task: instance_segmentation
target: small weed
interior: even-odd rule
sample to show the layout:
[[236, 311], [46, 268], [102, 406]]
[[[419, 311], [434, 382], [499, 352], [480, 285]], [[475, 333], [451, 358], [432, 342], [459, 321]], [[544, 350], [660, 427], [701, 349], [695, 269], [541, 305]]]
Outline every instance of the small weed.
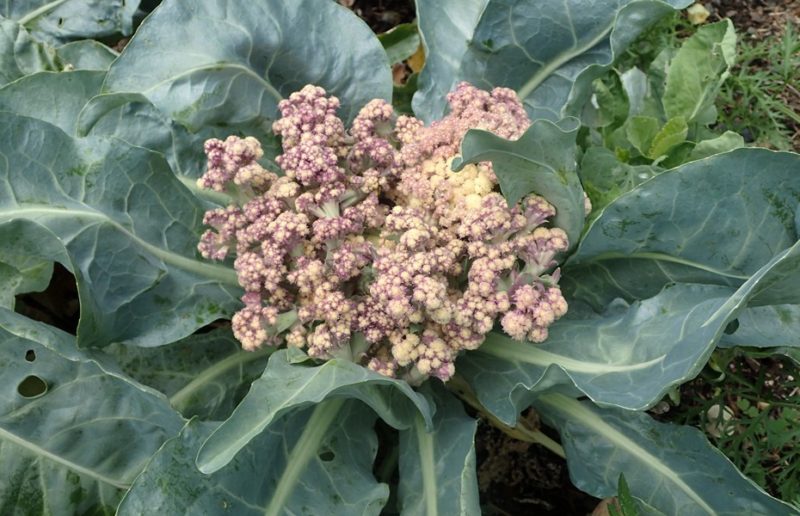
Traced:
[[738, 63], [728, 80], [724, 83], [717, 101], [720, 127], [738, 132], [756, 144], [783, 150], [800, 149], [800, 34], [791, 24], [787, 24], [782, 35], [775, 35], [758, 42], [740, 41]]
[[705, 430], [709, 438], [742, 472], [774, 495], [789, 502], [800, 503], [800, 401], [800, 372], [796, 364], [785, 357], [761, 357], [758, 351], [744, 352], [737, 350], [718, 350], [700, 377], [682, 388], [680, 405], [672, 410], [669, 418], [674, 421], [693, 425]]

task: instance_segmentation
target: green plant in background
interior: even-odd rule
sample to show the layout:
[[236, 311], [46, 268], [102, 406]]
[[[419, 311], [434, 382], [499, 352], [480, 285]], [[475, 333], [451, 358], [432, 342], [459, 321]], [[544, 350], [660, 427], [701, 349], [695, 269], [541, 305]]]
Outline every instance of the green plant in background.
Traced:
[[800, 125], [800, 114], [786, 104], [785, 95], [795, 95], [800, 100], [800, 35], [791, 23], [787, 23], [781, 35], [773, 35], [761, 41], [753, 42], [746, 41], [739, 45], [738, 64], [721, 90], [718, 105], [724, 106], [720, 113], [720, 125], [740, 133], [747, 132], [756, 144], [787, 150], [797, 146], [800, 142], [794, 141], [785, 121], [789, 120]]
[[[717, 122], [716, 100], [734, 62], [736, 36], [730, 20], [701, 27], [678, 47], [667, 44], [643, 70], [637, 67], [612, 72], [604, 78], [595, 81], [592, 101], [586, 105], [582, 117], [585, 126], [582, 180], [593, 203], [599, 207], [642, 182], [671, 167], [744, 146], [743, 137], [731, 131], [719, 134], [709, 128]], [[665, 34], [663, 27], [657, 34]]]
[[[476, 349], [459, 355], [451, 382], [411, 378], [418, 387], [359, 365], [361, 355], [313, 358], [296, 347], [241, 351], [226, 325], [208, 334], [196, 331], [243, 308], [242, 289], [231, 262], [206, 262], [197, 251], [205, 210], [231, 204], [231, 191], [205, 192], [196, 185], [205, 168], [201, 142], [234, 134], [260, 139], [264, 171], [280, 172], [281, 143], [272, 130], [282, 100], [307, 84], [319, 84], [342, 101], [337, 113], [348, 125], [371, 98], [390, 102], [394, 88], [387, 51], [400, 42], [381, 41], [348, 10], [328, 0], [279, 1], [167, 0], [146, 18], [120, 56], [89, 38], [108, 34], [92, 24], [77, 35], [73, 19], [116, 20], [110, 31], [126, 34], [136, 1], [91, 8], [75, 2], [43, 3], [32, 0], [3, 11], [0, 72], [0, 283], [5, 287], [0, 310], [0, 464], [0, 513], [160, 513], [479, 514], [473, 420], [462, 403], [471, 404], [501, 428], [565, 454], [575, 486], [600, 498], [620, 494], [627, 506], [677, 514], [785, 514], [793, 509], [748, 480], [694, 428], [657, 422], [645, 411], [700, 372], [716, 347], [748, 345], [782, 353], [796, 351], [797, 318], [785, 318], [800, 306], [800, 155], [757, 149], [738, 149], [689, 161], [629, 185], [611, 178], [611, 195], [602, 187], [602, 164], [577, 144], [591, 141], [634, 166], [662, 166], [682, 146], [700, 147], [715, 93], [730, 61], [732, 35], [728, 23], [709, 26], [693, 41], [648, 72], [660, 110], [629, 111], [639, 97], [599, 91], [595, 111], [610, 105], [629, 145], [627, 158], [590, 108], [593, 84], [650, 24], [689, 3], [681, 0], [510, 2], [498, 0], [417, 0], [418, 32], [427, 57], [410, 104], [416, 117], [430, 124], [445, 117], [448, 93], [464, 80], [485, 89], [510, 87], [533, 122], [516, 142], [475, 128], [464, 136], [454, 170], [489, 161], [507, 206], [535, 191], [556, 206], [552, 224], [564, 230], [571, 244], [560, 257], [560, 283], [570, 308], [541, 345], [512, 339], [497, 326]], [[74, 274], [82, 308], [76, 336], [14, 313], [14, 294], [44, 289], [56, 261]], [[531, 406], [562, 436], [560, 444], [518, 423], [519, 414]], [[393, 449], [380, 449], [374, 425], [379, 418], [391, 429]], [[600, 201], [587, 224], [581, 179]], [[693, 68], [707, 53], [701, 73], [680, 81], [672, 70]], [[398, 458], [382, 462], [380, 480], [372, 475], [377, 455]], [[280, 333], [274, 325], [257, 321], [256, 331]], [[356, 350], [359, 336], [343, 345]]]
[[[690, 390], [691, 398], [683, 396], [680, 404], [672, 410], [670, 418], [685, 423], [693, 423], [705, 429], [715, 443], [741, 470], [758, 483], [797, 505], [800, 500], [800, 452], [796, 445], [800, 440], [800, 405], [795, 400], [800, 390], [800, 381], [797, 377], [797, 361], [787, 358], [776, 357], [766, 361], [755, 360], [771, 356], [757, 350], [745, 348], [717, 350], [706, 368]], [[755, 374], [744, 373], [756, 368]]]

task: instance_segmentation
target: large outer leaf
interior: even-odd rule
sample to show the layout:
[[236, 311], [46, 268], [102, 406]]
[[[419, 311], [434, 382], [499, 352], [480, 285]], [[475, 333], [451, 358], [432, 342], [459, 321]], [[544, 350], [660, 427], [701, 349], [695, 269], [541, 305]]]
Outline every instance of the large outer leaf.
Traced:
[[251, 382], [263, 372], [267, 362], [267, 357], [275, 348], [266, 347], [254, 352], [243, 351], [228, 326], [208, 333], [192, 335], [171, 345], [154, 348], [143, 348], [114, 344], [104, 349], [112, 355], [125, 373], [144, 384], [157, 389], [169, 397], [170, 404], [186, 417], [198, 416], [203, 419], [223, 420], [227, 418], [246, 392]]
[[[136, 480], [120, 506], [118, 515], [165, 514], [243, 515], [286, 514], [377, 515], [388, 498], [388, 487], [375, 481], [371, 472], [378, 445], [372, 426], [376, 417], [369, 408], [354, 400], [345, 403], [322, 427], [313, 420], [314, 409], [301, 410], [281, 419], [255, 439], [228, 465], [210, 476], [200, 473], [194, 464], [197, 450], [216, 425], [191, 421], [178, 437], [166, 443]], [[316, 413], [338, 407], [324, 404], [317, 407]], [[333, 400], [338, 406], [344, 400]]]
[[[113, 367], [77, 349], [73, 336], [0, 308], [0, 462], [3, 469], [0, 479], [0, 513], [12, 515], [43, 514], [63, 515], [82, 514], [112, 514], [122, 493], [164, 441], [178, 432], [184, 421], [171, 409], [163, 396], [128, 379]], [[37, 377], [47, 385], [47, 391], [37, 397], [23, 397], [17, 387], [30, 377]]]
[[768, 299], [770, 288], [790, 270], [797, 276], [800, 269], [800, 242], [778, 254], [734, 292], [730, 288], [705, 285], [678, 284], [667, 288], [654, 298], [633, 305], [624, 312], [583, 319], [565, 318], [550, 327], [550, 336], [544, 344], [535, 345], [515, 341], [493, 333], [478, 351], [466, 355], [458, 364], [458, 370], [471, 385], [484, 406], [505, 422], [514, 424], [517, 416], [539, 392], [560, 385], [573, 386], [599, 404], [639, 410], [654, 405], [670, 388], [696, 376], [731, 320], [754, 299]]
[[371, 98], [391, 98], [392, 82], [386, 54], [371, 30], [349, 10], [329, 0], [263, 1], [230, 0], [175, 0], [163, 4], [147, 18], [110, 70], [105, 88], [106, 92], [136, 92], [147, 96], [156, 107], [193, 131], [212, 124], [268, 123], [277, 114], [277, 101], [308, 83], [323, 86], [342, 101], [344, 118], [350, 119]]
[[454, 89], [459, 79], [458, 69], [468, 50], [468, 46], [481, 14], [488, 0], [416, 0], [417, 14], [420, 35], [425, 51], [425, 65], [419, 79], [417, 92], [413, 95], [412, 106], [416, 116], [428, 123], [441, 118], [444, 114], [446, 106], [445, 95]]
[[731, 334], [724, 334], [718, 346], [725, 347], [745, 346], [749, 347], [768, 348], [782, 347], [800, 349], [800, 304], [776, 304], [778, 305], [752, 307], [742, 311], [737, 318], [737, 329]]
[[11, 309], [15, 306], [15, 295], [31, 292], [39, 292], [45, 290], [50, 282], [54, 262], [72, 264], [69, 256], [53, 233], [42, 227], [26, 220], [18, 220], [0, 225], [0, 255], [0, 261], [4, 266], [0, 274], [0, 278], [3, 283], [3, 307]]
[[295, 349], [280, 351], [272, 355], [262, 377], [253, 383], [250, 390], [231, 416], [209, 438], [200, 450], [197, 460], [200, 470], [206, 473], [213, 473], [228, 464], [238, 452], [279, 418], [289, 412], [331, 398], [357, 398], [374, 409], [387, 424], [399, 429], [406, 428], [413, 424], [414, 419], [420, 413], [428, 429], [431, 425], [431, 411], [427, 400], [415, 391], [404, 381], [386, 377], [347, 360], [334, 359], [317, 366], [311, 366], [298, 363], [307, 357]]
[[[0, 224], [15, 219], [27, 219], [45, 227], [61, 241], [70, 255], [72, 263], [63, 263], [77, 276], [81, 306], [78, 340], [81, 345], [105, 345], [115, 341], [124, 341], [146, 346], [161, 345], [191, 333], [197, 328], [229, 313], [237, 307], [239, 290], [234, 272], [225, 266], [209, 263], [200, 258], [195, 248], [203, 211], [202, 205], [179, 184], [161, 155], [117, 141], [74, 140], [55, 127], [40, 121], [8, 114], [0, 114], [0, 219]], [[39, 232], [30, 238], [45, 239]], [[0, 246], [15, 245], [6, 239]], [[28, 236], [22, 233], [15, 238], [25, 240]]]
[[59, 70], [55, 49], [44, 44], [37, 42], [27, 31], [14, 21], [0, 17], [0, 86], [4, 85], [25, 75], [44, 70]]
[[549, 339], [541, 344], [518, 342], [498, 333], [491, 333], [479, 350], [465, 355], [457, 364], [457, 370], [471, 385], [483, 405], [503, 421], [513, 425], [520, 411], [525, 409], [539, 392], [561, 385], [576, 386], [581, 392], [599, 403], [641, 409], [656, 403], [671, 386], [679, 384], [695, 376], [703, 366], [713, 348], [714, 341], [727, 324], [727, 317], [720, 316], [708, 326], [704, 325], [723, 305], [733, 291], [724, 287], [689, 285], [677, 285], [652, 298], [635, 304], [620, 313], [585, 319], [564, 319], [551, 326]]
[[559, 394], [550, 394], [541, 397], [535, 404], [537, 411], [560, 432], [567, 456], [571, 480], [579, 488], [598, 497], [614, 496], [617, 492], [617, 478], [623, 473], [633, 496], [666, 514], [695, 515], [772, 515], [797, 513], [790, 506], [771, 497], [751, 481], [742, 475], [726, 457], [709, 443], [700, 431], [694, 428], [654, 422], [648, 415], [616, 409], [601, 409], [588, 402], [580, 402]]
[[205, 172], [206, 158], [202, 150], [204, 140], [214, 137], [224, 138], [234, 132], [256, 137], [260, 141], [265, 154], [261, 161], [264, 166], [275, 169], [274, 157], [281, 152], [277, 139], [269, 130], [259, 126], [238, 125], [234, 128], [227, 126], [210, 126], [193, 133], [157, 109], [144, 95], [137, 93], [113, 93], [97, 95], [86, 103], [77, 120], [77, 135], [82, 136], [98, 136], [119, 138], [133, 145], [144, 147], [164, 154], [179, 180], [196, 195], [210, 199], [219, 204], [230, 204], [230, 199], [223, 194], [198, 188], [196, 180]]
[[0, 88], [0, 111], [7, 111], [28, 117], [40, 119], [56, 126], [69, 135], [75, 135], [78, 116], [88, 101], [100, 91], [105, 75], [102, 71], [78, 70], [80, 71], [56, 72], [44, 71], [28, 75]]
[[432, 431], [426, 428], [425, 422], [421, 416], [417, 416], [411, 428], [400, 432], [400, 452], [399, 460], [400, 474], [399, 489], [401, 514], [426, 516], [457, 514], [469, 515], [480, 513], [479, 507], [474, 440], [477, 423], [475, 419], [467, 416], [460, 401], [451, 394], [440, 384], [428, 382], [420, 389], [433, 403], [436, 408]]
[[117, 34], [128, 35], [133, 32], [133, 18], [141, 0], [15, 0], [0, 6], [0, 15], [16, 20], [39, 39], [53, 43], [88, 38], [98, 38]]
[[631, 299], [652, 297], [669, 281], [739, 285], [782, 250], [794, 244], [798, 237], [793, 217], [800, 204], [800, 155], [759, 149], [739, 149], [728, 153], [689, 163], [661, 174], [621, 196], [605, 208], [588, 228], [579, 246], [564, 268], [563, 278], [566, 291], [600, 308], [616, 297]]
[[[420, 76], [420, 89], [414, 99], [414, 110], [426, 122], [440, 118], [446, 107], [445, 94], [461, 79], [482, 87], [504, 86], [516, 89], [532, 118], [559, 119], [568, 114], [577, 115], [591, 89], [591, 82], [651, 23], [678, 7], [684, 7], [692, 2], [685, 0], [656, 1], [638, 0], [567, 0], [563, 2], [536, 2], [517, 0], [492, 0], [468, 3], [462, 13], [462, 3], [453, 1], [418, 0], [420, 29], [428, 54], [426, 65]], [[446, 36], [433, 35], [449, 20], [455, 20], [456, 30]]]
[[453, 160], [453, 170], [460, 170], [464, 164], [491, 161], [502, 192], [509, 204], [513, 204], [529, 193], [534, 192], [544, 197], [557, 208], [553, 223], [566, 231], [571, 245], [577, 244], [584, 221], [584, 194], [576, 169], [576, 147], [575, 140], [579, 124], [576, 119], [567, 119], [556, 124], [546, 120], [535, 121], [527, 131], [516, 141], [506, 140], [486, 131], [470, 130], [466, 135], [461, 146], [461, 156]]

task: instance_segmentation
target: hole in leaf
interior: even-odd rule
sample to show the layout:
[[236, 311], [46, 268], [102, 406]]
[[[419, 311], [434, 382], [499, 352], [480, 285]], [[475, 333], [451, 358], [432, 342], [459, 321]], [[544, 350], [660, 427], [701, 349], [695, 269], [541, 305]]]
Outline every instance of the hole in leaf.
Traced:
[[23, 379], [20, 383], [17, 388], [18, 393], [23, 397], [28, 398], [35, 398], [45, 393], [48, 387], [46, 382], [37, 376], [30, 375]]
[[738, 319], [734, 319], [734, 320], [727, 324], [727, 325], [724, 330], [724, 333], [728, 335], [734, 334], [737, 331], [739, 327], [739, 323]]
[[329, 450], [325, 450], [325, 451], [320, 452], [318, 456], [321, 461], [326, 462], [330, 462], [335, 458], [335, 454], [333, 451]]
[[80, 310], [75, 277], [62, 265], [55, 263], [50, 281], [46, 289], [41, 292], [23, 294], [16, 296], [15, 311], [30, 318], [56, 327], [73, 335], [76, 334]]
[[25, 360], [29, 362], [31, 362], [35, 361], [36, 357], [35, 351], [33, 350], [27, 350], [26, 354], [25, 355]]

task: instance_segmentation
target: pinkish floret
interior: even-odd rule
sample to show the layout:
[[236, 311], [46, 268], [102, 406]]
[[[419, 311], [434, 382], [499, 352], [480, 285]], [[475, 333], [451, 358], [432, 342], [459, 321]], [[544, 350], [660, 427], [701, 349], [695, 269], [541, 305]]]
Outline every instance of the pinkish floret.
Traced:
[[[468, 165], [456, 174], [450, 166], [468, 129], [485, 129], [505, 138], [519, 138], [531, 124], [514, 91], [497, 87], [489, 93], [462, 82], [448, 97], [450, 114], [427, 127], [414, 117], [397, 116], [389, 102], [374, 99], [360, 110], [348, 132], [336, 113], [340, 102], [317, 86], [307, 86], [279, 103], [280, 116], [272, 130], [281, 138], [283, 153], [275, 158], [284, 175], [279, 177], [258, 165], [264, 153], [255, 139], [233, 137], [207, 141], [208, 169], [199, 182], [205, 188], [234, 193], [241, 205], [208, 211], [203, 222], [212, 228], [204, 233], [198, 247], [204, 257], [222, 261], [233, 249], [239, 284], [245, 289], [244, 306], [233, 318], [233, 331], [246, 350], [283, 340], [290, 346], [304, 348], [310, 356], [323, 359], [346, 356], [381, 374], [417, 382], [431, 376], [447, 381], [455, 372], [454, 362], [461, 352], [478, 348], [497, 323], [514, 339], [540, 342], [547, 337], [549, 326], [566, 312], [567, 305], [558, 286], [557, 258], [568, 246], [565, 232], [548, 225], [556, 210], [543, 198], [533, 194], [511, 207], [499, 192], [490, 162]], [[282, 333], [277, 335], [279, 312], [281, 322]]]

